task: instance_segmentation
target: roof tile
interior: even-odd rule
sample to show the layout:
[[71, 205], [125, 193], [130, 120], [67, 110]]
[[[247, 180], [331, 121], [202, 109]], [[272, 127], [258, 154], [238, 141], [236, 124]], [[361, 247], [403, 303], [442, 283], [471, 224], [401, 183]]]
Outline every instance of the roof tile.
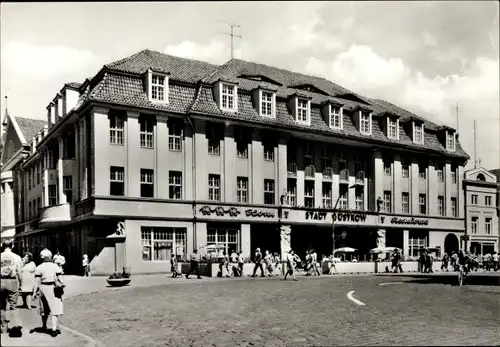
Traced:
[[46, 120], [26, 118], [20, 117], [14, 117], [25, 139], [29, 143], [32, 139], [32, 138], [36, 136], [39, 131], [41, 131], [47, 122]]

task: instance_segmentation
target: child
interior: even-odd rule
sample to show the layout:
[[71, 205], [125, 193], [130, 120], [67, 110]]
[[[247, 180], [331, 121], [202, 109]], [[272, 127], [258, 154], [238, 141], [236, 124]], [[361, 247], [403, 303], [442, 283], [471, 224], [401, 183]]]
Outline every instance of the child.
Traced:
[[171, 266], [172, 278], [176, 278], [180, 275], [178, 271], [178, 263], [175, 255], [173, 253], [171, 256], [171, 261], [170, 259]]
[[89, 277], [90, 275], [90, 267], [87, 254], [85, 254], [83, 255], [82, 264], [84, 277]]

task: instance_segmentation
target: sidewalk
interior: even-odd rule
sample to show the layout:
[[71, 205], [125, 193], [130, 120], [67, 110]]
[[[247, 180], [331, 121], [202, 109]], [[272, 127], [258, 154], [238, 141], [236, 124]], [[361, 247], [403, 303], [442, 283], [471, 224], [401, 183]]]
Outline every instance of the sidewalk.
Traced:
[[[78, 276], [65, 276], [65, 299], [81, 295], [96, 293], [105, 291], [124, 290], [133, 288], [146, 287], [158, 285], [173, 285], [183, 283], [198, 283], [228, 281], [249, 280], [249, 277], [224, 278], [210, 277], [204, 277], [198, 280], [194, 275], [187, 279], [183, 276], [174, 279], [170, 277], [170, 274], [153, 274], [149, 275], [140, 275], [132, 276], [132, 282], [127, 287], [111, 287], [106, 283], [107, 276], [95, 276], [86, 278]], [[19, 309], [22, 322], [23, 322], [23, 336], [20, 338], [11, 338], [6, 334], [2, 334], [1, 339], [2, 346], [32, 346], [36, 347], [47, 346], [95, 347], [103, 347], [91, 337], [86, 336], [64, 326], [64, 315], [60, 321], [62, 333], [55, 338], [43, 333], [37, 332], [30, 332], [34, 329], [41, 326], [41, 319], [36, 308], [30, 311], [26, 309]], [[367, 276], [362, 274], [358, 275], [346, 275], [340, 274], [331, 277], [340, 277]], [[257, 278], [251, 280], [266, 280], [266, 278]], [[305, 277], [304, 274], [298, 274], [299, 278]], [[49, 329], [51, 323], [49, 317]]]

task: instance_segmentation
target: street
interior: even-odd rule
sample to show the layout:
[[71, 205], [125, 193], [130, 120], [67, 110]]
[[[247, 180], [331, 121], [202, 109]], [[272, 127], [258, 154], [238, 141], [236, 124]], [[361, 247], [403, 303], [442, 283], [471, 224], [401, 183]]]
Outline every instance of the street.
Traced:
[[181, 283], [98, 293], [76, 297], [66, 301], [63, 324], [90, 336], [109, 346], [242, 346], [383, 345], [494, 345], [500, 343], [500, 288], [496, 286], [455, 286], [438, 283], [426, 283], [407, 276], [365, 276], [337, 277], [326, 276], [317, 278], [299, 277], [299, 282], [285, 281], [279, 278], [228, 280], [194, 283]]

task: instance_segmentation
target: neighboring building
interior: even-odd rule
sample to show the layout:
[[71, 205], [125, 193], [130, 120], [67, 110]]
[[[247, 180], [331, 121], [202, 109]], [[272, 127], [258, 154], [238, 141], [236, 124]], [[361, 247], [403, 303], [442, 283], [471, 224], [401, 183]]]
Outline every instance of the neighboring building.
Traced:
[[[464, 232], [463, 169], [468, 156], [461, 147], [454, 129], [437, 125], [385, 101], [367, 99], [322, 78], [308, 76], [260, 64], [234, 59], [220, 66], [144, 50], [129, 57], [104, 66], [97, 75], [81, 84], [67, 84], [48, 106], [48, 133], [36, 145], [36, 150], [23, 164], [26, 202], [23, 221], [18, 224], [18, 236], [29, 249], [42, 244], [60, 248], [71, 266], [79, 269], [81, 254], [88, 253], [94, 272], [106, 273], [127, 263], [134, 273], [166, 271], [170, 253], [183, 258], [196, 247], [205, 255], [207, 245], [222, 245], [227, 249], [241, 250], [247, 258], [255, 247], [285, 252], [292, 248], [301, 254], [310, 245], [321, 254], [329, 254], [333, 250], [332, 222], [337, 236], [345, 232], [346, 238], [337, 238], [335, 247], [348, 246], [358, 248], [362, 258], [379, 243], [403, 248], [405, 256], [416, 257], [420, 247], [458, 249], [458, 239]], [[34, 219], [28, 205], [40, 199], [43, 207], [37, 230], [27, 228], [25, 223]], [[35, 177], [41, 165], [43, 189], [32, 183]], [[338, 200], [338, 211], [332, 211]]]
[[24, 208], [25, 195], [23, 193], [23, 172], [21, 165], [24, 159], [30, 156], [30, 143], [35, 138], [41, 139], [44, 126], [47, 121], [19, 117], [15, 117], [6, 111], [2, 124], [1, 140], [2, 146], [0, 153], [1, 191], [1, 238], [15, 237], [16, 224], [18, 226], [27, 221], [21, 212]]
[[[490, 173], [494, 174], [496, 176], [497, 184], [497, 203], [496, 201], [498, 222], [499, 238], [498, 243], [500, 249], [500, 169], [493, 169], [495, 170], [490, 170]], [[499, 252], [500, 254], [500, 250], [499, 248]]]
[[465, 172], [465, 178], [463, 182], [466, 201], [466, 209], [465, 213], [466, 223], [466, 233], [468, 236], [468, 249], [474, 254], [491, 254], [495, 251], [499, 251], [498, 201], [497, 197], [498, 189], [497, 177], [483, 168], [477, 168]]

